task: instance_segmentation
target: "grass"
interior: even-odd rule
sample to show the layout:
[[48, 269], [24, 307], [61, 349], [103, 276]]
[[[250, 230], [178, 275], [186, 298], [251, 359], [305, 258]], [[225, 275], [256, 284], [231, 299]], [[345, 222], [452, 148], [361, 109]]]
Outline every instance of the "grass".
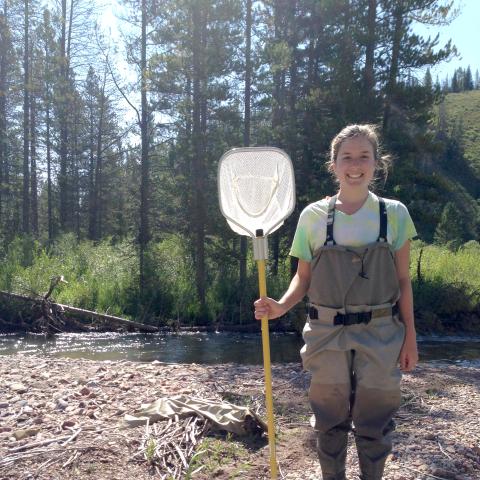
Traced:
[[475, 332], [479, 328], [480, 308], [480, 244], [476, 241], [470, 241], [456, 251], [452, 251], [444, 246], [432, 245], [423, 245], [419, 242], [414, 242], [411, 257], [411, 274], [418, 331], [422, 333], [452, 333], [460, 331], [470, 331]]
[[156, 438], [150, 437], [147, 442], [145, 453], [145, 457], [148, 464], [153, 464], [155, 460], [155, 453], [157, 446]]
[[197, 448], [197, 452], [191, 459], [188, 471], [185, 478], [189, 480], [194, 477], [194, 472], [202, 472], [211, 476], [219, 469], [228, 469], [228, 479], [242, 478], [241, 473], [251, 468], [247, 461], [248, 455], [248, 450], [241, 442], [235, 441], [231, 433], [227, 433], [226, 437], [205, 437], [199, 444]]
[[[241, 324], [239, 308], [242, 304], [244, 319], [251, 318], [251, 303], [257, 296], [256, 270], [252, 261], [249, 265], [248, 284], [244, 292], [239, 293], [236, 265], [221, 259], [209, 266], [207, 289], [207, 312], [200, 312], [195, 292], [195, 281], [187, 247], [178, 237], [167, 238], [152, 245], [148, 255], [149, 260], [147, 288], [144, 299], [140, 298], [138, 286], [138, 261], [136, 249], [132, 242], [124, 241], [114, 245], [108, 240], [96, 244], [85, 241], [79, 242], [71, 235], [63, 236], [49, 249], [28, 238], [18, 238], [0, 252], [0, 289], [18, 293], [43, 295], [48, 291], [51, 277], [62, 274], [68, 283], [61, 284], [55, 289], [53, 297], [57, 302], [131, 318], [142, 318], [142, 308], [147, 310], [146, 318], [153, 323], [165, 324], [180, 317], [182, 323], [203, 324], [216, 319], [224, 323]], [[454, 252], [445, 246], [412, 243], [411, 270], [416, 310], [429, 331], [434, 331], [446, 322], [458, 327], [458, 315], [480, 315], [480, 242], [470, 241]], [[287, 258], [280, 266], [280, 272], [276, 278], [269, 278], [269, 295], [278, 298], [288, 285], [289, 263]], [[303, 311], [298, 311], [298, 328], [302, 328], [304, 319]], [[294, 319], [297, 311], [292, 311], [289, 318]], [[234, 399], [248, 403], [252, 399]]]
[[460, 126], [465, 153], [465, 157], [473, 167], [476, 172], [478, 177], [480, 177], [480, 90], [474, 90], [472, 91], [448, 94], [445, 99], [445, 108], [448, 124], [452, 125], [456, 124]]

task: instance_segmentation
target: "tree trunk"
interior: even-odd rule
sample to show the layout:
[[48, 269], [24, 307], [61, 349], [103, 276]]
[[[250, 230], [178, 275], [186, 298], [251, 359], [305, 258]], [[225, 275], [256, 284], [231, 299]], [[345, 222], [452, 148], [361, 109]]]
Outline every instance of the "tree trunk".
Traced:
[[394, 27], [391, 62], [389, 72], [389, 77], [386, 89], [386, 96], [383, 120], [383, 128], [384, 132], [388, 131], [390, 125], [391, 107], [395, 91], [397, 78], [398, 74], [399, 60], [401, 40], [403, 36], [403, 2], [401, 1], [396, 4], [394, 11]]
[[60, 146], [59, 150], [60, 170], [58, 179], [60, 198], [60, 227], [62, 231], [66, 231], [68, 219], [68, 194], [67, 171], [67, 145], [68, 137], [67, 114], [67, 104], [68, 64], [68, 60], [66, 54], [66, 28], [67, 6], [66, 0], [61, 0], [61, 7], [62, 11], [61, 26], [60, 49], [60, 99], [59, 112], [60, 134], [59, 142]]
[[[74, 226], [77, 239], [80, 239], [81, 234], [80, 221], [80, 173], [78, 149], [78, 116], [74, 115], [72, 119], [73, 120], [72, 133], [73, 140], [72, 151], [72, 171], [73, 176], [72, 180], [73, 200], [72, 205], [74, 209], [72, 217], [74, 220]], [[73, 103], [73, 107], [75, 112], [79, 111], [79, 107], [76, 95]]]
[[[289, 151], [293, 164], [297, 164], [298, 143], [297, 138], [298, 127], [297, 116], [297, 101], [298, 79], [298, 41], [299, 43], [297, 28], [297, 1], [291, 1], [289, 4], [289, 16], [291, 19], [291, 29], [288, 37], [290, 49], [292, 53], [290, 68], [289, 67], [290, 81], [288, 98], [289, 102], [289, 126], [288, 130], [289, 146]], [[278, 238], [274, 244], [274, 267], [273, 271], [274, 275], [278, 275], [278, 268], [280, 252], [280, 238]], [[289, 233], [289, 238], [293, 238], [295, 227], [292, 221]], [[290, 257], [290, 269], [293, 277], [295, 268], [292, 262], [293, 257]]]
[[198, 2], [194, 2], [192, 15], [193, 23], [193, 123], [192, 139], [193, 143], [192, 173], [193, 177], [194, 212], [192, 216], [194, 238], [196, 287], [199, 300], [203, 310], [205, 306], [205, 287], [204, 242], [205, 231], [204, 230], [205, 221], [204, 204], [204, 180], [205, 172], [204, 149], [202, 130], [202, 86], [204, 82], [204, 74], [203, 67], [204, 55], [202, 39], [202, 34], [204, 30], [203, 26], [205, 19], [201, 11], [201, 6]]
[[[252, 0], [247, 0], [246, 5], [246, 20], [245, 39], [246, 43], [245, 58], [245, 79], [244, 102], [244, 146], [249, 148], [250, 144], [251, 103], [251, 80], [252, 74], [251, 51], [252, 16]], [[247, 238], [243, 234], [240, 238], [239, 282], [239, 285], [241, 296], [245, 290], [247, 271]]]
[[47, 85], [47, 93], [46, 116], [46, 147], [47, 169], [47, 193], [48, 227], [48, 238], [49, 242], [52, 242], [54, 234], [53, 227], [53, 209], [52, 186], [52, 176], [51, 153], [51, 149], [50, 130], [51, 126], [50, 111], [50, 87], [51, 86]]
[[8, 162], [7, 153], [8, 140], [7, 133], [7, 105], [6, 101], [8, 92], [7, 78], [8, 58], [8, 54], [10, 50], [10, 37], [7, 19], [7, 0], [4, 0], [4, 5], [3, 10], [0, 14], [0, 230], [3, 226], [3, 218], [4, 214], [6, 197], [5, 192], [5, 177], [4, 173], [7, 167]]
[[95, 184], [95, 149], [94, 118], [94, 110], [93, 99], [90, 106], [90, 111], [89, 151], [89, 168], [88, 172], [89, 186], [88, 195], [89, 203], [89, 211], [88, 209], [89, 220], [88, 235], [89, 239], [93, 240], [97, 238], [96, 225], [96, 197], [97, 199]]
[[23, 107], [23, 133], [24, 137], [23, 142], [23, 225], [23, 232], [27, 235], [30, 231], [30, 196], [29, 185], [30, 181], [29, 174], [29, 135], [30, 131], [29, 124], [29, 54], [29, 5], [28, 0], [25, 0], [24, 7], [24, 81], [23, 96], [24, 100]]
[[36, 144], [37, 140], [36, 129], [36, 100], [34, 96], [34, 90], [32, 93], [30, 104], [30, 171], [31, 189], [30, 193], [31, 203], [31, 224], [32, 232], [37, 238], [39, 233], [38, 220], [38, 193], [37, 178], [36, 155]]
[[374, 117], [375, 110], [373, 107], [375, 103], [375, 85], [374, 62], [374, 56], [376, 41], [376, 20], [377, 0], [369, 0], [368, 3], [367, 26], [367, 36], [364, 73], [364, 96], [366, 107], [365, 111], [369, 121], [375, 121], [375, 115]]
[[142, 9], [141, 34], [141, 132], [141, 176], [140, 199], [140, 230], [139, 234], [140, 254], [140, 290], [142, 294], [145, 289], [145, 253], [148, 242], [150, 238], [149, 225], [149, 177], [150, 173], [149, 156], [148, 108], [147, 99], [147, 76], [146, 51], [147, 47], [146, 42], [147, 9], [146, 0], [142, 0], [141, 9]]
[[96, 207], [97, 211], [95, 215], [96, 219], [96, 240], [100, 239], [102, 234], [103, 218], [102, 198], [103, 174], [103, 160], [102, 155], [103, 145], [104, 125], [105, 103], [106, 70], [105, 69], [102, 87], [100, 94], [100, 106], [97, 133], [97, 145], [95, 177], [95, 187], [94, 192], [95, 198], [94, 203]]
[[[49, 243], [52, 242], [54, 233], [53, 230], [53, 209], [52, 186], [52, 176], [51, 153], [51, 135], [50, 131], [51, 125], [50, 111], [51, 107], [51, 90], [50, 77], [51, 73], [49, 68], [50, 66], [50, 47], [48, 39], [45, 38], [44, 50], [45, 56], [45, 69], [44, 73], [45, 85], [45, 124], [46, 132], [45, 136], [47, 168], [47, 211], [48, 233], [48, 237]], [[47, 26], [47, 21], [44, 22]]]
[[[284, 117], [284, 97], [283, 93], [284, 89], [284, 76], [281, 70], [277, 67], [273, 75], [273, 95], [272, 118], [272, 128], [274, 145], [280, 148], [283, 147], [282, 133], [280, 131], [282, 125], [282, 121]], [[274, 42], [277, 43], [282, 39], [281, 28], [282, 20], [281, 16], [282, 12], [280, 0], [275, 0], [274, 5]]]

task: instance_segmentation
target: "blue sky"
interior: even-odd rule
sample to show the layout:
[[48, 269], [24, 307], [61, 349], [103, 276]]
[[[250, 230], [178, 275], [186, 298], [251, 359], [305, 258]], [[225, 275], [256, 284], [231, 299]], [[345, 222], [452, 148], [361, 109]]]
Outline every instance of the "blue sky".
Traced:
[[480, 0], [455, 0], [455, 7], [460, 8], [460, 13], [456, 19], [448, 26], [432, 27], [417, 26], [414, 30], [426, 36], [430, 35], [433, 37], [440, 32], [440, 41], [439, 45], [444, 45], [450, 38], [456, 46], [461, 58], [456, 58], [447, 63], [445, 62], [431, 70], [435, 80], [435, 75], [439, 75], [440, 80], [443, 80], [448, 73], [450, 79], [454, 70], [459, 67], [466, 68], [469, 64], [474, 75], [477, 68], [480, 72], [480, 53], [479, 44], [480, 30], [479, 26], [480, 16]]

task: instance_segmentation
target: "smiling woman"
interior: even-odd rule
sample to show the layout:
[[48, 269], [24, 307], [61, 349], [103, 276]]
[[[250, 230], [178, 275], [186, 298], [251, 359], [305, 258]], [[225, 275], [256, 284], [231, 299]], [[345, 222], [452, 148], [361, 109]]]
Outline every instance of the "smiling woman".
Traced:
[[312, 373], [309, 397], [315, 420], [314, 424], [317, 435], [317, 450], [324, 480], [345, 480], [348, 434], [353, 422], [362, 480], [381, 480], [386, 459], [392, 449], [391, 434], [394, 428], [392, 417], [400, 405], [400, 387], [401, 371], [413, 371], [418, 360], [409, 265], [410, 240], [416, 235], [415, 227], [405, 206], [399, 202], [378, 197], [368, 190], [376, 169], [382, 165], [378, 139], [374, 128], [369, 125], [351, 125], [344, 128], [332, 141], [330, 167], [339, 185], [338, 193], [329, 199], [324, 199], [307, 206], [301, 214], [290, 253], [299, 259], [297, 272], [284, 296], [278, 302], [268, 297], [255, 301], [255, 313], [257, 320], [263, 317], [276, 318], [284, 314], [307, 294], [309, 298], [308, 316], [303, 333], [305, 344], [301, 351], [303, 367]]

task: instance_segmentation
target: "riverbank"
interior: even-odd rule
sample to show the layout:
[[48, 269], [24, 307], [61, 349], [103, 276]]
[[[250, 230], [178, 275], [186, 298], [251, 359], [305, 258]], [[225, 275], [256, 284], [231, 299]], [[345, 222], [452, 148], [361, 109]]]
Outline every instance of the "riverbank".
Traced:
[[[26, 478], [74, 480], [91, 479], [142, 479], [163, 478], [149, 452], [141, 452], [147, 431], [145, 426], [124, 428], [123, 417], [138, 410], [141, 404], [180, 394], [247, 405], [263, 414], [263, 370], [260, 366], [218, 365], [139, 363], [124, 361], [98, 361], [15, 354], [0, 357], [0, 478], [13, 480]], [[384, 480], [439, 479], [472, 480], [480, 478], [480, 429], [478, 421], [480, 406], [480, 371], [478, 367], [431, 363], [420, 365], [414, 374], [405, 375], [403, 385], [403, 405], [396, 417], [395, 449], [387, 464]], [[305, 480], [322, 478], [314, 449], [314, 436], [308, 422], [310, 414], [307, 393], [309, 379], [298, 363], [272, 365], [274, 400], [278, 433], [277, 456], [284, 479]], [[190, 462], [193, 479], [269, 479], [268, 447], [265, 441], [254, 437], [244, 438], [211, 432], [194, 447], [199, 454]], [[348, 461], [349, 479], [358, 471], [353, 443], [349, 446]], [[151, 426], [148, 434], [154, 437], [154, 430]]]

